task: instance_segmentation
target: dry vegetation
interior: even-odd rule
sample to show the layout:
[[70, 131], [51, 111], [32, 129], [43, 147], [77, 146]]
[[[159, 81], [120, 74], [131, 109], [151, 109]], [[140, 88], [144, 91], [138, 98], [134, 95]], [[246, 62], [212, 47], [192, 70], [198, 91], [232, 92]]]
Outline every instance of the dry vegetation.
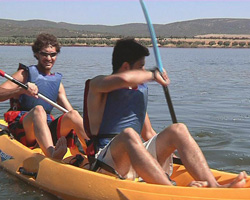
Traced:
[[250, 35], [236, 35], [214, 34], [211, 34], [207, 35], [199, 35], [192, 38], [165, 38], [159, 39], [159, 45], [165, 47], [185, 47], [202, 48], [206, 47], [221, 48], [249, 48], [250, 46]]
[[[207, 35], [198, 35], [192, 38], [184, 37], [186, 38], [178, 37], [162, 38], [158, 38], [158, 44], [160, 47], [173, 48], [177, 47], [178, 48], [250, 48], [250, 35], [238, 35], [212, 34]], [[121, 38], [115, 37], [93, 37], [89, 38], [59, 38], [59, 40], [63, 46], [97, 46], [99, 47], [114, 46], [115, 42]], [[34, 39], [35, 38], [15, 38], [11, 39], [0, 39], [0, 45], [31, 45]], [[141, 38], [137, 37], [136, 40], [143, 44], [147, 46], [152, 46], [151, 39], [149, 38]]]

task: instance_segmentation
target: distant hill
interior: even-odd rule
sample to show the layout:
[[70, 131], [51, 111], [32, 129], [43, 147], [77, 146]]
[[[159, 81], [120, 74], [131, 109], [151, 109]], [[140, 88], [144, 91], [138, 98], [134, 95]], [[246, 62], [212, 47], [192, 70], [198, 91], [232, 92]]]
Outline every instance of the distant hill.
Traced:
[[[119, 25], [112, 26], [100, 25], [82, 25], [66, 23], [62, 22], [58, 23], [50, 21], [42, 20], [33, 20], [21, 21], [5, 19], [0, 19], [0, 37], [16, 37], [20, 36], [29, 37], [33, 37], [42, 32], [48, 32], [53, 34], [59, 37], [82, 37], [86, 36], [91, 37], [101, 36], [108, 37], [121, 36], [128, 37], [126, 36], [137, 37], [148, 37], [149, 35], [147, 25], [142, 23], [134, 23]], [[154, 26], [157, 36], [166, 37], [193, 37], [198, 35], [217, 34], [231, 34], [250, 35], [250, 19], [241, 19], [219, 18], [214, 19], [201, 19], [186, 21], [172, 23], [163, 25], [164, 24], [155, 24]]]

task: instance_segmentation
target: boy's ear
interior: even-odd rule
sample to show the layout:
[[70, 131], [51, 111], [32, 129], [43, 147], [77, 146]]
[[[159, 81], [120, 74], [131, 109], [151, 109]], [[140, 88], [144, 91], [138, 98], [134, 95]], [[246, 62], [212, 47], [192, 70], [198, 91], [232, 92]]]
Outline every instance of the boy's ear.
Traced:
[[122, 71], [126, 71], [131, 69], [130, 64], [128, 62], [124, 62], [121, 67], [120, 70]]

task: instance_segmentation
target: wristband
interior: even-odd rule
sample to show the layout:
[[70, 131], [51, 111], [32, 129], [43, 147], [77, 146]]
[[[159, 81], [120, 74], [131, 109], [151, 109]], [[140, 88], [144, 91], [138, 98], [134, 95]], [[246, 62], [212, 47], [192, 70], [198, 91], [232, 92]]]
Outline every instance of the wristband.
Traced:
[[159, 71], [158, 68], [155, 68], [151, 70], [148, 70], [152, 72], [152, 80], [156, 80], [156, 71]]

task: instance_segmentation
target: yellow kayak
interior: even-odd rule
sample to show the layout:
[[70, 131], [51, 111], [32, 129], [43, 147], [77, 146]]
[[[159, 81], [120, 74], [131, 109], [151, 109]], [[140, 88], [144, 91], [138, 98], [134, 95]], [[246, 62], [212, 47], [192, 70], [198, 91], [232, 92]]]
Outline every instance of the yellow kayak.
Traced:
[[[233, 188], [196, 188], [186, 187], [193, 179], [182, 165], [174, 165], [173, 175], [170, 177], [176, 182], [178, 186], [166, 186], [134, 181], [124, 180], [111, 176], [105, 175], [68, 164], [64, 162], [59, 162], [45, 157], [39, 148], [32, 150], [26, 147], [6, 134], [2, 134], [0, 137], [0, 166], [21, 179], [33, 185], [59, 197], [63, 199], [67, 199], [100, 200], [166, 200], [235, 200], [250, 199], [250, 177], [247, 178], [246, 188], [235, 189]], [[230, 181], [237, 176], [236, 174], [228, 173], [215, 170], [212, 170], [219, 183], [224, 184]], [[4, 121], [0, 120], [0, 129], [4, 129], [6, 125]], [[69, 151], [65, 157], [65, 158], [69, 156], [73, 157]]]

